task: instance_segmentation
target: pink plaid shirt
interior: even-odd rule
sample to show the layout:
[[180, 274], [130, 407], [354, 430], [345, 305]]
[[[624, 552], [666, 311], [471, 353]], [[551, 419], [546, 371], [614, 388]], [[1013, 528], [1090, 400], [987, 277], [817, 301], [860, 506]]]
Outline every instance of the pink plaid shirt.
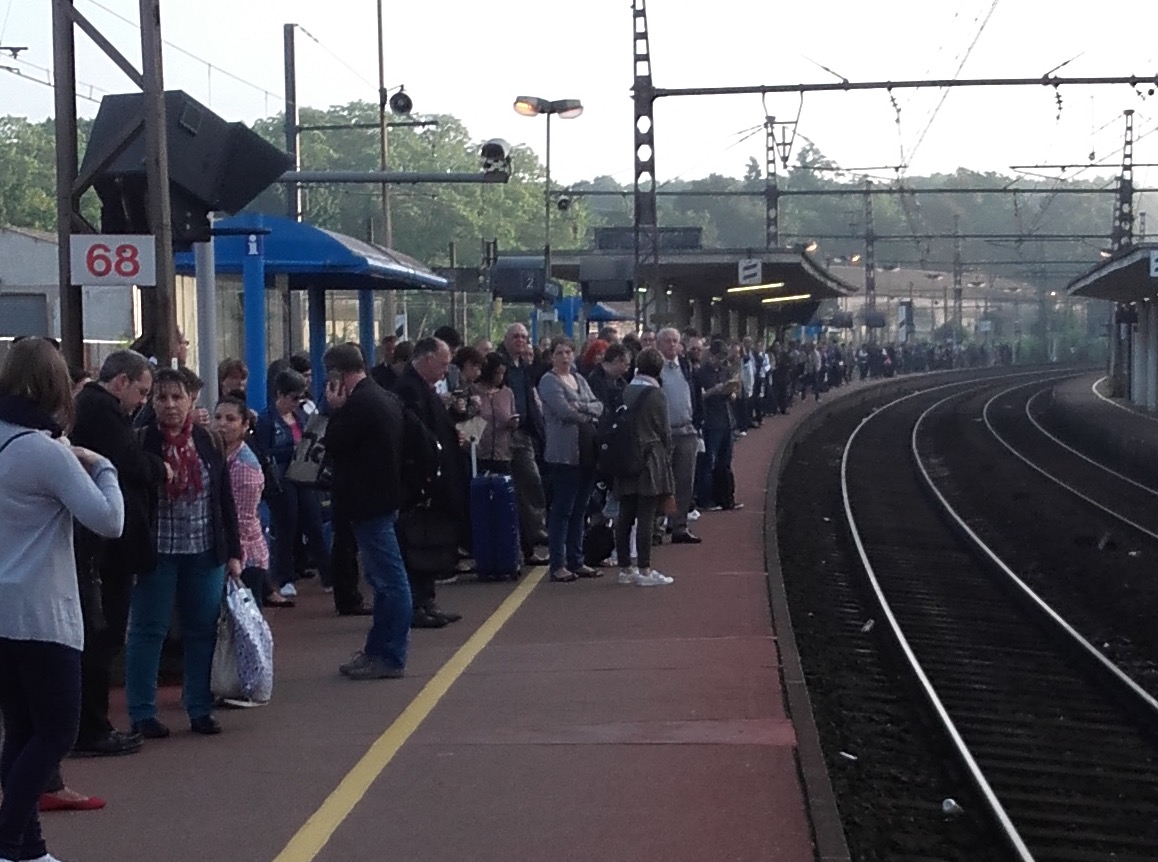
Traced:
[[241, 445], [228, 459], [231, 487], [237, 512], [241, 544], [244, 558], [243, 565], [269, 569], [269, 552], [258, 511], [264, 487], [264, 475], [259, 461], [248, 445]]

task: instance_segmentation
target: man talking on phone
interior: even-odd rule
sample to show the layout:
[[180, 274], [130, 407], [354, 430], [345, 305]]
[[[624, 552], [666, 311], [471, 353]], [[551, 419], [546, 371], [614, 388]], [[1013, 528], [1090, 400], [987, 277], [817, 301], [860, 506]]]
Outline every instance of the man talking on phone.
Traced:
[[344, 344], [331, 347], [322, 358], [327, 374], [326, 401], [332, 413], [326, 432], [327, 453], [332, 463], [332, 496], [336, 513], [351, 522], [363, 565], [364, 576], [374, 593], [372, 623], [363, 648], [338, 670], [352, 681], [403, 677], [406, 662], [412, 607], [409, 581], [395, 529], [401, 504], [403, 419], [401, 402], [368, 377], [362, 353], [356, 345]]

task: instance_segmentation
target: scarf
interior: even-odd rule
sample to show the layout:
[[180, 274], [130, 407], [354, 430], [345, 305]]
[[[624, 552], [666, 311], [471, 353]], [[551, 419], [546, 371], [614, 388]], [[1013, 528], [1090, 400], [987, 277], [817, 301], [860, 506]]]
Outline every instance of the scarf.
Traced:
[[0, 421], [37, 430], [49, 431], [53, 439], [62, 436], [63, 429], [50, 415], [45, 412], [32, 400], [23, 396], [15, 395], [0, 396]]
[[189, 500], [195, 499], [202, 491], [201, 461], [193, 439], [193, 416], [191, 412], [181, 427], [176, 432], [160, 425], [162, 436], [162, 457], [172, 470], [173, 478], [167, 482], [166, 491], [168, 500], [174, 502], [183, 498]]

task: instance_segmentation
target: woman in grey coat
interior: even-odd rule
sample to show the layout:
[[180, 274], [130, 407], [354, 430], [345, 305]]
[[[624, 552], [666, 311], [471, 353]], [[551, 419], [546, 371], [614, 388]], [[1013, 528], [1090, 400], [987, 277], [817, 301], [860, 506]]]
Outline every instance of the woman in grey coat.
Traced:
[[544, 461], [548, 466], [552, 492], [548, 514], [549, 562], [550, 580], [569, 582], [581, 577], [600, 577], [599, 571], [584, 564], [583, 543], [586, 510], [594, 489], [596, 445], [595, 424], [604, 409], [584, 379], [573, 369], [574, 348], [570, 338], [558, 337], [552, 340], [550, 348], [551, 370], [543, 375], [538, 390], [542, 403], [545, 428]]
[[[624, 404], [631, 414], [635, 430], [633, 442], [638, 447], [644, 469], [635, 477], [615, 477], [614, 492], [620, 503], [620, 513], [616, 523], [616, 549], [620, 564], [619, 583], [645, 586], [670, 585], [674, 580], [651, 567], [652, 530], [657, 514], [665, 508], [669, 500], [674, 502], [675, 483], [671, 467], [671, 440], [666, 397], [659, 382], [665, 360], [656, 348], [647, 348], [637, 356], [635, 376], [624, 392]], [[630, 566], [630, 537], [633, 526], [636, 530], [638, 566]]]

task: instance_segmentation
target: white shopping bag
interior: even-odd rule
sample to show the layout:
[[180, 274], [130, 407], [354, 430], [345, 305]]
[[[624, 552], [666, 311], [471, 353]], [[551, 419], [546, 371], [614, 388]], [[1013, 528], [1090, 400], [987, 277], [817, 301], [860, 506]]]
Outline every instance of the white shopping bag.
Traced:
[[216, 701], [242, 697], [242, 686], [239, 673], [231, 625], [228, 611], [223, 606], [217, 625], [217, 638], [211, 665], [211, 692]]
[[261, 703], [267, 702], [272, 695], [273, 681], [273, 642], [272, 633], [251, 592], [237, 584], [231, 577], [227, 583], [226, 602], [242, 694], [248, 699]]

